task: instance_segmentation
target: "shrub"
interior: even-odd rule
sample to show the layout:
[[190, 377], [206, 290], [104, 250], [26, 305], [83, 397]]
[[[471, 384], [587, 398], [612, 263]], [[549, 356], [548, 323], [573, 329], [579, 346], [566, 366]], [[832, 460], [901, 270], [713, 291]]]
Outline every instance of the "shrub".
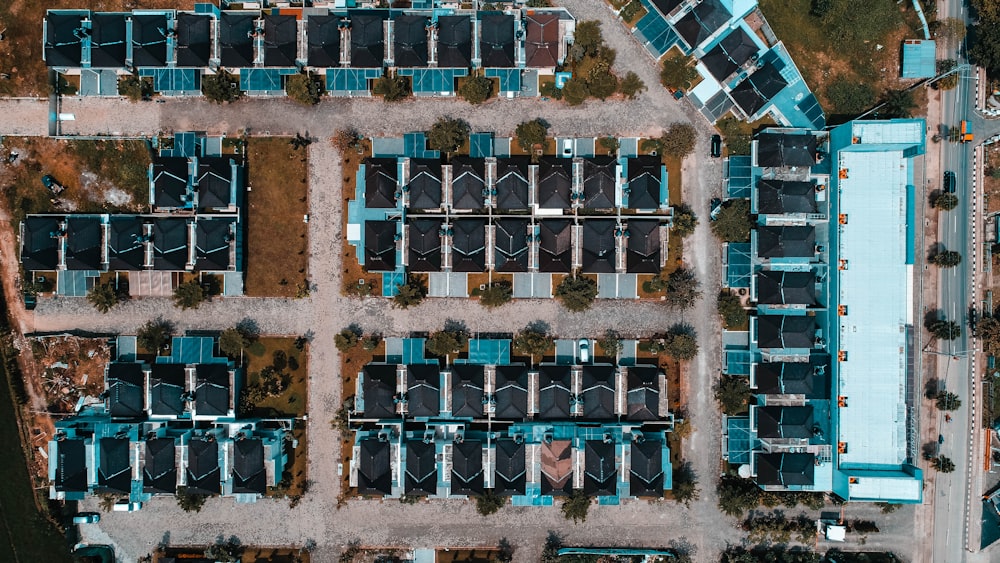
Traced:
[[214, 74], [204, 75], [202, 78], [202, 91], [204, 96], [210, 101], [221, 104], [236, 101], [241, 98], [242, 93], [239, 89], [238, 81], [235, 77], [224, 70]]
[[597, 296], [598, 290], [596, 281], [590, 278], [582, 276], [566, 276], [556, 288], [555, 292], [555, 296], [568, 311], [575, 312], [581, 312], [590, 308]]
[[409, 81], [406, 77], [386, 74], [374, 81], [372, 90], [374, 94], [382, 96], [386, 102], [392, 102], [399, 101], [411, 95], [410, 85]]
[[538, 118], [529, 121], [523, 122], [518, 125], [515, 130], [515, 135], [519, 146], [525, 151], [530, 151], [534, 145], [541, 144], [545, 142], [548, 130], [548, 125], [542, 120]]
[[564, 518], [568, 520], [572, 519], [574, 523], [586, 521], [591, 503], [591, 497], [579, 489], [574, 489], [563, 503], [561, 508]]
[[[635, 72], [629, 71], [621, 81], [619, 84], [619, 92], [628, 99], [634, 99], [642, 92], [646, 90], [646, 86], [640, 77]], [[633, 1], [630, 5], [639, 3], [633, 0]]]
[[133, 102], [137, 102], [141, 100], [150, 98], [153, 94], [153, 85], [150, 79], [141, 78], [138, 76], [132, 74], [122, 77], [118, 82], [118, 93]]
[[748, 321], [749, 317], [747, 310], [743, 306], [741, 300], [738, 296], [727, 290], [723, 290], [719, 295], [717, 299], [717, 307], [720, 315], [722, 316], [724, 328], [731, 330], [744, 327]]
[[393, 297], [393, 306], [403, 309], [420, 304], [426, 296], [427, 289], [424, 283], [418, 278], [411, 276], [407, 280], [407, 284], [401, 284], [397, 285], [397, 293]]
[[311, 106], [316, 104], [320, 101], [325, 90], [324, 86], [320, 78], [315, 74], [310, 72], [293, 75], [286, 78], [285, 85], [286, 94], [289, 98], [298, 103], [307, 106]]
[[372, 333], [367, 335], [362, 338], [361, 343], [363, 350], [368, 351], [373, 351], [378, 347], [382, 340], [382, 336], [377, 333]]
[[361, 136], [355, 129], [340, 129], [336, 131], [331, 139], [333, 146], [343, 155], [351, 151], [356, 151], [360, 145]]
[[934, 200], [934, 207], [941, 210], [950, 211], [957, 207], [958, 203], [958, 199], [955, 194], [947, 193], [941, 193], [936, 196]]
[[184, 310], [190, 309], [197, 309], [206, 298], [204, 290], [198, 280], [193, 279], [187, 282], [179, 284], [175, 289], [173, 295], [174, 305]]
[[481, 515], [486, 516], [496, 513], [503, 507], [506, 501], [504, 498], [496, 494], [493, 489], [486, 489], [484, 494], [480, 495], [475, 498], [477, 512]]
[[187, 487], [178, 487], [175, 494], [178, 506], [186, 512], [199, 512], [204, 504], [208, 496], [188, 492]]
[[497, 281], [487, 285], [485, 289], [479, 291], [480, 304], [489, 309], [495, 308], [503, 305], [512, 300], [512, 284], [506, 281]]
[[608, 136], [599, 138], [597, 142], [600, 147], [606, 151], [612, 156], [616, 154], [620, 147], [620, 141], [615, 137]]
[[477, 75], [468, 78], [458, 90], [458, 94], [469, 103], [475, 105], [482, 103], [491, 97], [494, 92], [494, 81], [486, 77]]

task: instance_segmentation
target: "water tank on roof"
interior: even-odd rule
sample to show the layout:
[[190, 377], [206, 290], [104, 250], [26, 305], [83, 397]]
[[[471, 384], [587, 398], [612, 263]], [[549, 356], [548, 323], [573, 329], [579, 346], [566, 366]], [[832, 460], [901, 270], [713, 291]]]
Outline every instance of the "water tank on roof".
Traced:
[[742, 478], [747, 479], [751, 477], [751, 467], [747, 464], [743, 464], [738, 469], [738, 475]]

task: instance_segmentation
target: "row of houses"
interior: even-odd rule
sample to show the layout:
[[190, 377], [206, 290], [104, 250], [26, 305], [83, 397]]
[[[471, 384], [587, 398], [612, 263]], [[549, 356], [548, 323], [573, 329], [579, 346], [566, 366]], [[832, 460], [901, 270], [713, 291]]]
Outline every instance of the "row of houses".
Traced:
[[344, 95], [368, 93], [368, 82], [390, 68], [412, 78], [416, 95], [452, 95], [456, 79], [475, 69], [495, 69], [487, 74], [500, 79], [502, 91], [514, 95], [520, 92], [521, 68], [551, 74], [564, 59], [576, 25], [567, 11], [555, 8], [479, 12], [454, 8], [391, 10], [383, 9], [279, 8], [263, 10], [220, 10], [212, 4], [198, 4], [193, 12], [169, 10], [137, 10], [119, 13], [93, 12], [82, 10], [49, 10], [44, 21], [44, 58], [48, 66], [64, 74], [79, 75], [96, 86], [83, 88], [84, 93], [115, 95], [101, 90], [101, 80], [110, 80], [117, 74], [134, 73], [152, 78], [155, 90], [167, 95], [190, 95], [198, 92], [202, 75], [224, 69], [239, 75], [241, 90], [260, 95], [283, 93], [283, 77], [306, 70], [325, 76], [328, 92]]
[[725, 334], [724, 364], [730, 376], [747, 376], [754, 399], [748, 415], [724, 419], [724, 457], [765, 490], [832, 492], [846, 500], [920, 503], [922, 498], [922, 473], [915, 463], [917, 437], [910, 426], [916, 392], [912, 379], [914, 301], [912, 296], [915, 216], [914, 166], [925, 144], [923, 119], [847, 123], [828, 132], [771, 128], [755, 136], [751, 157], [730, 157], [727, 168], [727, 191], [730, 198], [749, 198], [756, 223], [749, 243], [729, 243], [725, 253], [727, 286], [744, 296], [753, 313], [748, 332]]
[[115, 341], [115, 360], [106, 366], [102, 395], [85, 402], [74, 416], [56, 421], [56, 434], [48, 445], [50, 498], [62, 500], [79, 500], [90, 494], [112, 494], [137, 504], [158, 495], [174, 495], [181, 486], [190, 494], [232, 496], [239, 502], [252, 502], [267, 492], [267, 488], [281, 481], [287, 459], [286, 438], [290, 436], [291, 420], [238, 419], [235, 407], [245, 374], [228, 359], [218, 354], [214, 337], [173, 337], [170, 356], [158, 356], [149, 363], [136, 359], [136, 337], [118, 337]]
[[350, 483], [360, 495], [392, 497], [425, 496], [432, 498], [461, 498], [491, 493], [512, 499], [514, 505], [552, 505], [555, 498], [578, 491], [597, 498], [602, 504], [619, 504], [622, 499], [662, 496], [673, 484], [667, 433], [673, 430], [674, 418], [668, 407], [666, 377], [656, 364], [644, 364], [634, 357], [635, 341], [625, 342], [624, 353], [615, 364], [590, 361], [579, 356], [576, 341], [557, 340], [554, 360], [533, 367], [510, 359], [510, 339], [471, 339], [466, 353], [447, 366], [425, 357], [423, 338], [387, 339], [385, 360], [364, 365], [358, 375], [350, 423], [356, 434], [350, 467]]

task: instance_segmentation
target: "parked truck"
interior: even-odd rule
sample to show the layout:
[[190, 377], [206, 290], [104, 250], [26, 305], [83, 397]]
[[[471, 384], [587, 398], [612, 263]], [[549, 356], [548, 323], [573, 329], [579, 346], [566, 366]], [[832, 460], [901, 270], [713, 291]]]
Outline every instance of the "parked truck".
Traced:
[[969, 142], [973, 140], [973, 135], [970, 124], [967, 120], [962, 120], [960, 127], [960, 141], [964, 143], [965, 142]]

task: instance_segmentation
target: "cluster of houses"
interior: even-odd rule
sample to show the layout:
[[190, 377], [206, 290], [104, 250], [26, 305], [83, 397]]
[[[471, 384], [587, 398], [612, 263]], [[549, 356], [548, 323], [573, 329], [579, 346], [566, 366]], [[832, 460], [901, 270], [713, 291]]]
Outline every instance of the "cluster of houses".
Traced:
[[623, 498], [660, 497], [671, 488], [672, 470], [666, 433], [673, 429], [674, 418], [668, 409], [666, 379], [656, 364], [639, 364], [634, 356], [635, 341], [625, 342], [626, 354], [615, 364], [598, 362], [580, 353], [576, 341], [557, 341], [555, 361], [532, 366], [511, 359], [509, 339], [472, 339], [467, 356], [446, 366], [424, 356], [424, 339], [388, 339], [385, 361], [369, 363], [358, 373], [354, 406], [350, 421], [356, 436], [350, 468], [350, 484], [361, 495], [382, 497], [425, 496], [431, 498], [463, 498], [490, 494], [511, 498], [514, 505], [552, 505], [554, 498], [579, 491], [606, 504], [619, 504]]
[[177, 133], [170, 148], [161, 147], [149, 167], [149, 190], [150, 212], [140, 214], [112, 213], [31, 214], [20, 224], [20, 260], [25, 271], [36, 273], [53, 272], [56, 278], [55, 294], [66, 296], [84, 296], [104, 272], [127, 273], [131, 295], [171, 295], [177, 273], [213, 274], [221, 277], [223, 295], [243, 295], [243, 268], [244, 220], [240, 213], [245, 188], [244, 169], [240, 155], [222, 153], [222, 138], [197, 136], [193, 133]]
[[429, 273], [430, 296], [467, 296], [466, 275], [488, 271], [512, 276], [515, 297], [551, 297], [552, 275], [579, 272], [597, 274], [602, 297], [637, 298], [637, 275], [660, 273], [667, 260], [667, 243], [672, 211], [668, 204], [667, 171], [659, 156], [639, 153], [635, 139], [614, 156], [596, 154], [594, 139], [557, 139], [558, 145], [570, 147], [556, 156], [510, 155], [510, 140], [483, 133], [474, 134], [472, 155], [455, 156], [445, 162], [436, 151], [426, 151], [423, 133], [410, 133], [402, 144], [376, 139], [374, 156], [363, 161], [357, 176], [356, 199], [349, 203], [347, 239], [358, 248], [358, 261], [369, 272], [383, 272], [387, 279], [402, 276], [404, 272]]
[[354, 1], [337, 6], [287, 7], [264, 9], [221, 9], [211, 4], [198, 4], [193, 11], [151, 10], [111, 13], [76, 10], [49, 10], [44, 21], [44, 58], [48, 66], [65, 75], [79, 75], [81, 95], [117, 95], [117, 77], [129, 74], [152, 78], [154, 90], [164, 95], [199, 95], [202, 76], [224, 70], [238, 76], [241, 90], [251, 95], [283, 95], [285, 77], [305, 71], [321, 75], [331, 96], [369, 95], [372, 80], [391, 70], [412, 80], [414, 95], [453, 96], [457, 79], [481, 68], [485, 76], [498, 79], [501, 96], [538, 95], [539, 75], [551, 75], [564, 60], [576, 23], [567, 11], [557, 8], [482, 11], [461, 8], [457, 3], [415, 2], [408, 9], [377, 9], [372, 6], [355, 6]]
[[288, 456], [291, 420], [239, 419], [235, 408], [244, 375], [228, 358], [218, 356], [214, 337], [173, 337], [170, 356], [157, 356], [149, 363], [136, 358], [136, 336], [116, 338], [114, 360], [105, 367], [105, 391], [95, 400], [85, 402], [74, 416], [55, 421], [56, 433], [48, 445], [50, 499], [80, 500], [89, 495], [111, 495], [134, 506], [157, 496], [171, 496], [182, 486], [187, 494], [231, 496], [239, 502], [254, 502], [282, 480]]
[[724, 418], [725, 459], [766, 490], [832, 492], [846, 500], [920, 503], [922, 498], [922, 473], [915, 463], [919, 439], [910, 423], [919, 391], [913, 388], [913, 283], [915, 208], [914, 160], [925, 151], [925, 125], [922, 119], [850, 122], [828, 131], [770, 128], [756, 135], [751, 156], [728, 158], [726, 187], [729, 198], [749, 198], [755, 223], [749, 243], [729, 243], [724, 251], [726, 283], [752, 310], [748, 332], [725, 332], [724, 367], [729, 376], [747, 377], [753, 395], [749, 415]]

